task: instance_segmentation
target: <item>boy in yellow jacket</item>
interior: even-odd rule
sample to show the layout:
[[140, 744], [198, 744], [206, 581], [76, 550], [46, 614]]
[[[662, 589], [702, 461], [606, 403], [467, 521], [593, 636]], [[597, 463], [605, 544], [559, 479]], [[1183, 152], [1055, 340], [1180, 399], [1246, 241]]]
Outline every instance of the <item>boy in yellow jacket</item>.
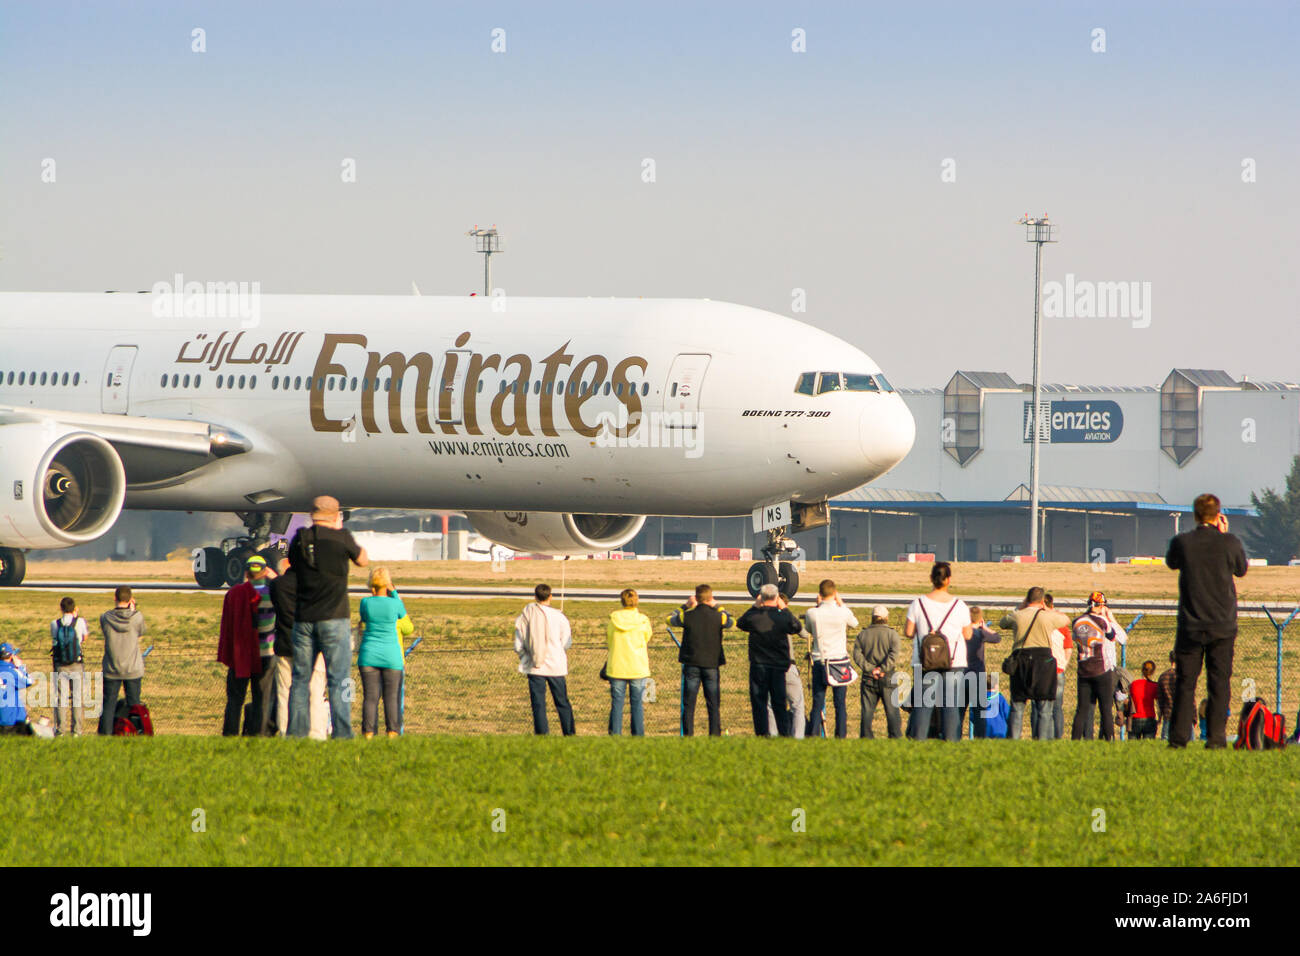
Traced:
[[652, 634], [652, 626], [649, 618], [637, 608], [638, 596], [634, 589], [624, 589], [620, 596], [622, 607], [611, 613], [607, 629], [608, 658], [605, 671], [610, 684], [611, 702], [609, 729], [611, 735], [621, 735], [624, 698], [630, 694], [630, 719], [632, 736], [644, 736], [643, 696], [646, 680], [650, 675], [647, 646]]

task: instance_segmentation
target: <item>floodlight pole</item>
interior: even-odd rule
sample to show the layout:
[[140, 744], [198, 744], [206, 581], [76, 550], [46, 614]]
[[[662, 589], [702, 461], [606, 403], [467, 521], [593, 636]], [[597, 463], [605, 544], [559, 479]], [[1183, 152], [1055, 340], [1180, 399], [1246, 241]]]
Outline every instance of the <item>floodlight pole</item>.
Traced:
[[1046, 216], [1034, 219], [1024, 216], [1019, 222], [1026, 226], [1026, 240], [1035, 243], [1035, 255], [1033, 349], [1033, 375], [1032, 379], [1033, 395], [1031, 411], [1030, 507], [1030, 552], [1036, 561], [1039, 556], [1039, 477], [1040, 455], [1041, 345], [1041, 264], [1043, 243], [1056, 241], [1053, 237], [1054, 226], [1049, 223]]
[[499, 234], [495, 226], [487, 229], [481, 229], [476, 226], [466, 234], [476, 238], [476, 251], [484, 255], [484, 297], [491, 296], [492, 292], [491, 279], [491, 256], [495, 253], [501, 251]]

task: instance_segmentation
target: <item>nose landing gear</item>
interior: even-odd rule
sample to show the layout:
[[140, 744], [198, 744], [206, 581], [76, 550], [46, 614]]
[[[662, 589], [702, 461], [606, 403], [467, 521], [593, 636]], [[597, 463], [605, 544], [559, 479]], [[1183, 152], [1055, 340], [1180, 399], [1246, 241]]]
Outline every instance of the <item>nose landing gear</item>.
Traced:
[[764, 560], [752, 564], [746, 576], [746, 584], [751, 597], [757, 597], [762, 586], [773, 583], [787, 600], [792, 599], [799, 589], [799, 573], [792, 560], [781, 560], [782, 556], [792, 558], [800, 548], [793, 538], [786, 537], [787, 528], [783, 526], [767, 530], [768, 542], [762, 549]]

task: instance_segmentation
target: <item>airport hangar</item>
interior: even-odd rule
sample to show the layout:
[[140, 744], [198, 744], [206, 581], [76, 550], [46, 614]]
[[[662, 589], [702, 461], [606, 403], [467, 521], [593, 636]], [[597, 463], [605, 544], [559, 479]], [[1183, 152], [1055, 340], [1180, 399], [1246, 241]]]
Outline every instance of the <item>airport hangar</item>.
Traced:
[[[1252, 522], [1251, 492], [1282, 488], [1300, 446], [1300, 384], [1236, 380], [1222, 370], [1173, 369], [1159, 386], [1043, 385], [1040, 422], [1040, 552], [1044, 561], [1112, 561], [1133, 556], [1163, 556], [1172, 534], [1192, 527], [1191, 504], [1197, 495], [1208, 490], [1220, 495], [1235, 531]], [[909, 457], [881, 479], [832, 500], [830, 527], [802, 533], [797, 538], [808, 559], [894, 560], [905, 554], [933, 554], [940, 560], [993, 561], [1029, 553], [1029, 473], [1032, 389], [1004, 373], [957, 371], [943, 388], [899, 389], [916, 420], [917, 438]], [[652, 519], [627, 549], [640, 554], [690, 552], [692, 542], [758, 548], [763, 541], [749, 532], [748, 519]]]

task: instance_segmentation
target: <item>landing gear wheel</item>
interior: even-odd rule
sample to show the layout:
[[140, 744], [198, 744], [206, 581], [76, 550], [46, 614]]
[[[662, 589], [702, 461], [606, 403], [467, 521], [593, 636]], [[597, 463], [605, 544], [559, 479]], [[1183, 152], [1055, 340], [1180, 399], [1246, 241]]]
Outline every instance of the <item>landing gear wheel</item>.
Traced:
[[799, 583], [799, 576], [798, 571], [794, 564], [787, 562], [780, 562], [778, 570], [778, 588], [781, 594], [788, 600], [792, 600], [798, 591]]
[[225, 556], [219, 547], [205, 547], [196, 550], [193, 561], [193, 571], [196, 582], [200, 587], [206, 590], [213, 590], [222, 588], [226, 584], [225, 569]]
[[0, 549], [0, 586], [12, 587], [21, 584], [25, 576], [26, 566], [25, 553], [14, 549]]
[[247, 560], [255, 553], [250, 547], [237, 547], [226, 554], [223, 565], [219, 565], [223, 568], [226, 583], [233, 588], [245, 579], [246, 565]]
[[753, 563], [747, 574], [746, 584], [751, 597], [757, 597], [760, 589], [764, 584], [778, 584], [778, 575], [776, 567], [765, 561]]

